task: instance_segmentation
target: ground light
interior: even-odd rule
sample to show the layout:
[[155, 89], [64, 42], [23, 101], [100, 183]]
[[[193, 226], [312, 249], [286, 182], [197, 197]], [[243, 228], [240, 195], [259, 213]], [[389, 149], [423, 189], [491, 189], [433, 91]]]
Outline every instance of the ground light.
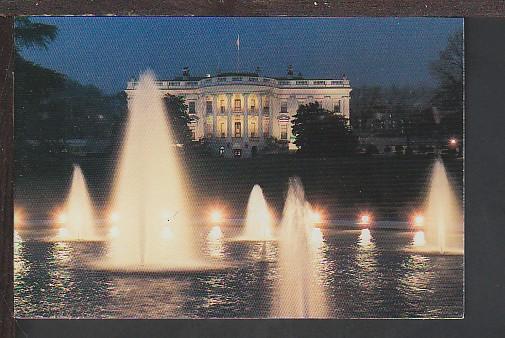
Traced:
[[359, 217], [359, 224], [362, 225], [370, 225], [372, 221], [372, 217], [369, 213], [365, 212], [363, 213], [361, 213]]
[[212, 223], [218, 223], [222, 222], [223, 216], [221, 211], [217, 209], [216, 209], [211, 212], [210, 217]]
[[323, 222], [323, 215], [322, 211], [316, 209], [312, 209], [310, 213], [311, 221], [315, 224], [319, 224]]
[[57, 218], [58, 223], [63, 224], [67, 221], [67, 217], [65, 213], [60, 213]]
[[413, 225], [417, 227], [422, 227], [424, 224], [425, 218], [424, 220], [424, 215], [420, 214], [421, 213], [417, 213], [413, 215], [412, 220]]

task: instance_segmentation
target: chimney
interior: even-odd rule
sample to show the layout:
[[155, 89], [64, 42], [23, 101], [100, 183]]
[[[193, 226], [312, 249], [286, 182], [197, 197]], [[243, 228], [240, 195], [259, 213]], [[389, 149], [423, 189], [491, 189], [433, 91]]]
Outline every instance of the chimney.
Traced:
[[189, 70], [189, 66], [188, 68], [187, 66], [183, 68], [183, 73], [182, 71], [183, 77], [184, 80], [189, 80], [190, 75]]
[[287, 72], [288, 78], [292, 78], [294, 73], [293, 71], [293, 67], [294, 66], [290, 65], [289, 64]]

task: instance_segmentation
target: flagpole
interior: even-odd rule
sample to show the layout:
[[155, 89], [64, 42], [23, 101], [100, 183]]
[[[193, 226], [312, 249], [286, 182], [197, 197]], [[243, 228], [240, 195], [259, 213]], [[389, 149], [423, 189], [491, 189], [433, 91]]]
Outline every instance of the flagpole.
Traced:
[[236, 70], [238, 74], [240, 67], [240, 38], [238, 33], [237, 38], [236, 44], [237, 46], [237, 61]]

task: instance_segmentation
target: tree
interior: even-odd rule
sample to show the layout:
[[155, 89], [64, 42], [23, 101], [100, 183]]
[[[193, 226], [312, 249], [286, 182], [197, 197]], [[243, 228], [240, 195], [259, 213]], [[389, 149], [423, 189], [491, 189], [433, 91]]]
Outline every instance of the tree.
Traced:
[[438, 83], [438, 87], [432, 101], [434, 106], [436, 106], [438, 110], [442, 112], [440, 122], [439, 120], [440, 128], [443, 132], [450, 134], [462, 135], [463, 123], [463, 31], [458, 31], [449, 37], [447, 46], [444, 50], [440, 52], [439, 59], [435, 61], [431, 64], [431, 71]]
[[323, 109], [318, 102], [300, 105], [292, 123], [292, 132], [295, 137], [295, 143], [301, 154], [309, 156], [324, 156], [333, 157], [353, 154], [358, 144], [357, 138], [352, 132], [347, 119], [336, 113]]
[[189, 129], [189, 125], [194, 119], [188, 115], [188, 107], [185, 103], [184, 99], [179, 96], [170, 95], [166, 95], [164, 99], [166, 105], [167, 111], [167, 116], [168, 120], [171, 125], [173, 133], [177, 143], [184, 144], [190, 144], [193, 138], [192, 137], [191, 130]]
[[15, 20], [15, 32], [14, 32], [16, 44], [16, 48], [18, 49], [26, 47], [36, 47], [43, 48], [47, 49], [48, 44], [56, 38], [58, 30], [56, 26], [40, 23], [34, 23], [27, 17], [17, 17]]
[[23, 141], [29, 137], [36, 138], [40, 138], [42, 131], [47, 129], [42, 125], [50, 125], [49, 129], [52, 133], [51, 137], [59, 137], [63, 132], [61, 129], [62, 125], [60, 117], [54, 117], [55, 124], [47, 123], [40, 123], [41, 104], [52, 91], [63, 88], [66, 78], [65, 76], [52, 70], [42, 67], [24, 59], [19, 52], [21, 48], [43, 48], [47, 49], [48, 44], [56, 38], [57, 34], [57, 26], [38, 23], [33, 23], [28, 17], [18, 17], [15, 21], [15, 26], [14, 33], [16, 42], [15, 61], [15, 75], [14, 96], [15, 121], [16, 147], [18, 156], [23, 152], [24, 146]]
[[23, 48], [38, 48], [47, 49], [49, 44], [57, 37], [57, 26], [31, 22], [27, 17], [16, 18], [15, 33], [16, 38], [15, 79], [15, 113], [16, 151], [18, 159], [23, 157], [29, 158], [35, 154], [24, 156], [23, 151], [30, 149], [24, 141], [28, 139], [38, 140], [42, 148], [37, 149], [36, 154], [43, 154], [44, 150], [49, 151], [63, 139], [84, 137], [103, 138], [114, 137], [121, 126], [123, 114], [126, 109], [126, 97], [124, 92], [112, 96], [104, 95], [97, 87], [90, 85], [83, 85], [53, 70], [45, 68], [23, 58], [19, 51]]
[[351, 107], [352, 125], [357, 128], [362, 129], [366, 129], [369, 121], [374, 119], [378, 113], [384, 113], [387, 109], [385, 99], [382, 88], [378, 86], [373, 86], [371, 87], [366, 86], [359, 88], [354, 88], [351, 92]]

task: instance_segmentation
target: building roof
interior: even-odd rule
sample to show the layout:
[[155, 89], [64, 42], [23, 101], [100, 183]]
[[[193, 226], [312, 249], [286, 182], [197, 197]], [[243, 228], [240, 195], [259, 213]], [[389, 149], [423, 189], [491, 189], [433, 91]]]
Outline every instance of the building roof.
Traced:
[[174, 78], [169, 80], [170, 81], [199, 81], [208, 77], [202, 76], [192, 76], [188, 77], [178, 76]]

